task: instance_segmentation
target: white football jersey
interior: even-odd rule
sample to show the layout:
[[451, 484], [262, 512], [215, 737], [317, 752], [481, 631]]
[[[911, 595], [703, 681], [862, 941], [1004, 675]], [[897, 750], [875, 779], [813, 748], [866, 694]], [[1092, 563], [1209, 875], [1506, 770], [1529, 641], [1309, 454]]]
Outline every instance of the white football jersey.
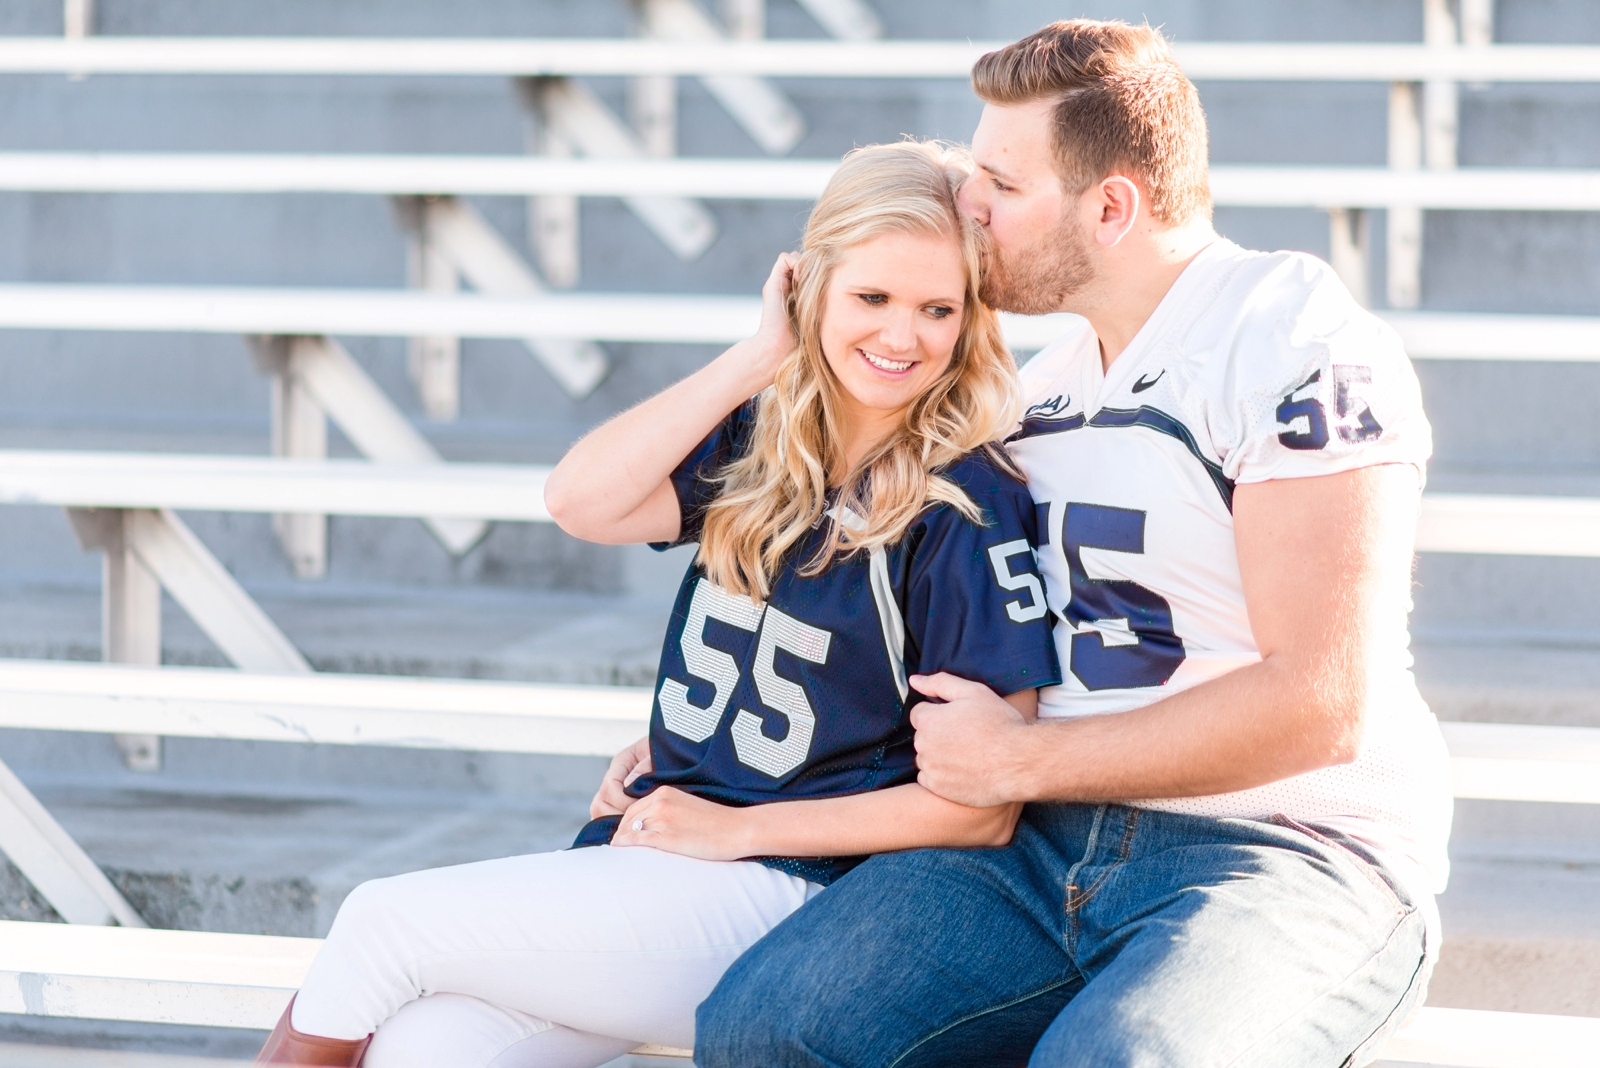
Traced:
[[[1128, 347], [1104, 373], [1097, 339], [1086, 321], [1033, 358], [1021, 371], [1028, 411], [1007, 447], [1026, 472], [1040, 513], [1040, 569], [1046, 580], [1064, 683], [1040, 691], [1040, 717], [1112, 713], [1142, 706], [1260, 659], [1249, 622], [1234, 541], [1231, 501], [1235, 484], [1330, 474], [1382, 463], [1426, 464], [1432, 444], [1416, 378], [1395, 332], [1356, 304], [1328, 266], [1308, 254], [1251, 252], [1220, 239], [1193, 260]], [[1138, 802], [1144, 807], [1226, 818], [1289, 817], [1338, 828], [1370, 844], [1404, 878], [1424, 891], [1442, 888], [1451, 803], [1447, 756], [1435, 721], [1415, 689], [1403, 606], [1396, 605], [1374, 673], [1364, 746], [1358, 760], [1250, 790], [1208, 797]]]

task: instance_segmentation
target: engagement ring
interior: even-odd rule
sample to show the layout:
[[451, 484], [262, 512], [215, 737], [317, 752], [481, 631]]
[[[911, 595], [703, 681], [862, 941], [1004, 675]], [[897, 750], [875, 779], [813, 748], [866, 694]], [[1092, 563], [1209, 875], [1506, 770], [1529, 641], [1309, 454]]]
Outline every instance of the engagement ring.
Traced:
[[638, 832], [644, 829], [644, 819], [636, 819], [632, 824], [632, 830]]

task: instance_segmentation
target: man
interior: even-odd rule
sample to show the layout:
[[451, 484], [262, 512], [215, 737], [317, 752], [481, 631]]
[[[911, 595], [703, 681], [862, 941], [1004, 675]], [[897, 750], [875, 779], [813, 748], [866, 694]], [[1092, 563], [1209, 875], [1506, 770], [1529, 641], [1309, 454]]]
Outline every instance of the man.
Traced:
[[1020, 313], [1076, 312], [1086, 320], [1023, 369], [1028, 413], [1008, 447], [1029, 476], [1045, 536], [1038, 553], [1067, 682], [1041, 692], [1040, 723], [1031, 727], [983, 686], [943, 674], [913, 683], [933, 700], [914, 710], [921, 783], [949, 799], [974, 806], [1029, 802], [1011, 846], [999, 849], [879, 855], [803, 908], [738, 961], [699, 1012], [697, 1062], [705, 1068], [911, 1068], [915, 1066], [1359, 1066], [1422, 999], [1438, 938], [1432, 894], [1443, 886], [1450, 805], [1445, 748], [1410, 676], [1406, 629], [1414, 523], [1430, 437], [1414, 376], [1395, 335], [1356, 304], [1324, 263], [1300, 254], [1244, 252], [1210, 228], [1205, 121], [1197, 97], [1156, 30], [1115, 22], [1059, 22], [978, 62], [973, 85], [987, 105], [972, 144], [978, 167], [961, 204], [993, 237], [987, 300]]

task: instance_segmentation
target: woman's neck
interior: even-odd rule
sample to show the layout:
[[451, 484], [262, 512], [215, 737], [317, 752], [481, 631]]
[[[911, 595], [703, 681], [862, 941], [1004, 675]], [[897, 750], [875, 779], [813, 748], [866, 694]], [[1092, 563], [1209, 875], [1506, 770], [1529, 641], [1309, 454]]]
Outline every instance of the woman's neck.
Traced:
[[840, 414], [839, 420], [843, 446], [839, 453], [839, 469], [830, 472], [829, 482], [838, 486], [859, 465], [861, 460], [890, 437], [903, 419], [904, 410], [888, 411], [867, 409], [848, 400]]

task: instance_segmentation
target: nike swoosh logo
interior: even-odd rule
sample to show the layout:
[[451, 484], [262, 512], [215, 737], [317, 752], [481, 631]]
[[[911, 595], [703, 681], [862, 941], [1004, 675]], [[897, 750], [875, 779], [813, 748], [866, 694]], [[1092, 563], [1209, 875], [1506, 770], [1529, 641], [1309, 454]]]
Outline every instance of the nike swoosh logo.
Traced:
[[1142, 374], [1132, 387], [1132, 392], [1136, 394], [1144, 391], [1154, 386], [1164, 375], [1164, 370], [1153, 379], [1146, 381]]

